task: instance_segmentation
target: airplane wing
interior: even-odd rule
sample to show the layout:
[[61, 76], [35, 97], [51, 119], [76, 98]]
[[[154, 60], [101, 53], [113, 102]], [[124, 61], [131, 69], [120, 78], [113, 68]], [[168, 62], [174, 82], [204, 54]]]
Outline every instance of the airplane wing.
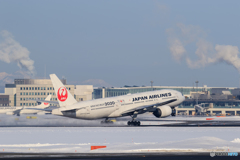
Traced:
[[149, 105], [149, 106], [144, 105], [139, 107], [124, 111], [125, 112], [121, 113], [124, 117], [125, 116], [134, 114], [135, 111], [137, 114], [142, 114], [146, 112], [153, 112], [157, 109], [154, 108], [156, 108], [155, 106], [162, 106], [168, 104], [177, 100], [178, 99], [170, 99], [172, 100], [168, 100], [164, 102], [155, 104], [153, 107], [153, 105]]
[[13, 115], [14, 115], [20, 116], [20, 111], [25, 107], [20, 108], [22, 109], [18, 109], [14, 111], [13, 110]]
[[50, 106], [46, 108], [31, 108], [27, 107], [29, 108], [23, 108], [26, 109], [33, 110], [37, 110], [49, 112], [52, 112], [53, 108], [54, 109], [60, 108], [56, 106]]
[[26, 109], [33, 110], [37, 110], [49, 112], [52, 112], [53, 109], [49, 109], [35, 108], [24, 108]]

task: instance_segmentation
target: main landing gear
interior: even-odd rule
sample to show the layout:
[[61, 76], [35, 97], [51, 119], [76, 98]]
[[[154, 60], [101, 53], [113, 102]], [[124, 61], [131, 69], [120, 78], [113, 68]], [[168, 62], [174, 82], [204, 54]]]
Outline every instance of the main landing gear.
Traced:
[[101, 124], [113, 124], [113, 121], [112, 121], [107, 118], [103, 121], [101, 121]]
[[130, 126], [140, 126], [141, 124], [141, 122], [140, 121], [136, 121], [135, 118], [138, 116], [135, 114], [130, 117], [132, 117], [132, 121], [128, 121], [127, 125], [128, 124]]
[[172, 116], [176, 116], [176, 109], [174, 108], [172, 108], [172, 113], [171, 114]]
[[128, 125], [131, 126], [140, 126], [141, 125], [140, 121], [128, 121]]

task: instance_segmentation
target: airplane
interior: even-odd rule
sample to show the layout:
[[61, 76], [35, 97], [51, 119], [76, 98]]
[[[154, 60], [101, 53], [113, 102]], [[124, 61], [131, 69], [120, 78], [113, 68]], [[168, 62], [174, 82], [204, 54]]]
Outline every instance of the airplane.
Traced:
[[[163, 118], [171, 115], [175, 116], [175, 107], [182, 103], [185, 99], [182, 93], [174, 90], [165, 89], [161, 90], [151, 91], [133, 94], [106, 98], [90, 100], [86, 101], [78, 102], [75, 99], [55, 74], [49, 74], [56, 94], [58, 102], [48, 101], [44, 102], [51, 103], [59, 103], [60, 108], [55, 109], [51, 110], [52, 114], [55, 115], [89, 120], [106, 118], [100, 123], [111, 123], [110, 118], [114, 118], [126, 116], [131, 116], [132, 120], [127, 122], [129, 126], [139, 126], [141, 125], [140, 121], [136, 121], [137, 115], [142, 114], [148, 112], [152, 112], [155, 117], [159, 118]], [[43, 108], [39, 110], [44, 110]], [[44, 111], [49, 111], [48, 109]]]
[[[15, 115], [20, 116], [20, 114], [36, 114], [43, 111], [39, 110], [38, 110], [26, 108], [26, 106], [22, 106], [24, 107], [7, 107], [10, 108], [15, 108], [13, 109], [7, 109], [5, 113], [8, 115]], [[37, 104], [36, 108], [44, 109], [48, 107], [49, 107], [49, 103], [43, 102], [39, 102], [37, 99], [36, 101], [38, 102], [38, 106]], [[46, 101], [50, 101], [51, 97], [51, 95], [48, 95], [45, 99]], [[4, 113], [4, 110], [0, 110], [0, 113]]]

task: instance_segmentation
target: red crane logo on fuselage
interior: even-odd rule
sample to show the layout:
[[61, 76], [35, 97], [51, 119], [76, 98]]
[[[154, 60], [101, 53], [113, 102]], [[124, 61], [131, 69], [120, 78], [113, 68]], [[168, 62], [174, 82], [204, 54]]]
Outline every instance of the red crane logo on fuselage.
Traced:
[[67, 89], [66, 88], [62, 86], [62, 88], [61, 86], [58, 90], [57, 96], [60, 101], [63, 102], [66, 100], [67, 100], [68, 94]]

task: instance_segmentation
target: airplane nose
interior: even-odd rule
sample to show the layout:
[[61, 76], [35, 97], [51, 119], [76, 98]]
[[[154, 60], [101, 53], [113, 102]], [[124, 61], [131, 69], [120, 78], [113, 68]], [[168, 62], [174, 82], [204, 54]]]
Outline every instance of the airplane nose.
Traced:
[[179, 97], [179, 99], [182, 103], [185, 99], [185, 97], [180, 91], [178, 95]]
[[185, 96], [183, 94], [181, 98], [182, 98], [182, 102], [183, 101], [185, 100]]

